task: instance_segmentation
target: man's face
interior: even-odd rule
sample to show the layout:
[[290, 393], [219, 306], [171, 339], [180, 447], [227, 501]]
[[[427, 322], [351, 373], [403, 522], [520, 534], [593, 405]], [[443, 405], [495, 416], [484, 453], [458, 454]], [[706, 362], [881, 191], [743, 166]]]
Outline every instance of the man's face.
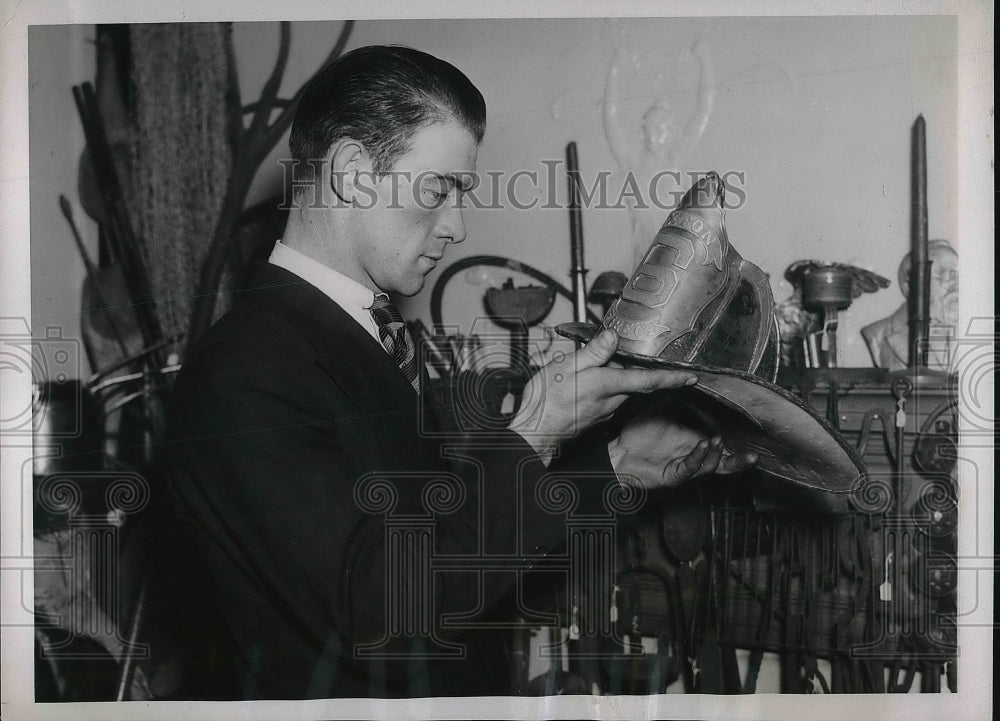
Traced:
[[422, 289], [427, 274], [437, 266], [449, 244], [462, 242], [466, 236], [461, 205], [463, 188], [469, 188], [475, 170], [478, 146], [472, 134], [460, 123], [450, 121], [427, 126], [417, 131], [411, 139], [409, 152], [400, 157], [391, 172], [379, 180], [368, 174], [364, 187], [356, 196], [358, 222], [356, 226], [355, 251], [362, 270], [378, 290], [412, 296]]

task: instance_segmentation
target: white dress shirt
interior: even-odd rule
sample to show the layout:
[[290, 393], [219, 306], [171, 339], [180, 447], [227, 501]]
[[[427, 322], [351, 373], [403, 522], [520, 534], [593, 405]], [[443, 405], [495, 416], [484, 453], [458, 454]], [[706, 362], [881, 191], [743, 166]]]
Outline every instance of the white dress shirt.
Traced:
[[269, 258], [269, 262], [291, 272], [317, 288], [335, 302], [360, 325], [382, 346], [377, 325], [370, 310], [374, 300], [375, 293], [365, 286], [282, 243], [279, 238]]

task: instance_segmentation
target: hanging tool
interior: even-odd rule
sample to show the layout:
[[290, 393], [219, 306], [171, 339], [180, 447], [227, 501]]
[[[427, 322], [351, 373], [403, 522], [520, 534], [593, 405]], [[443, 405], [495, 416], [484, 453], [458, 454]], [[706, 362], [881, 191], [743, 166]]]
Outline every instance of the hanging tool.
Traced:
[[913, 389], [913, 382], [907, 376], [899, 376], [891, 383], [891, 391], [896, 400], [896, 410], [894, 419], [895, 431], [894, 509], [897, 514], [902, 513], [903, 505], [905, 462], [904, 450], [905, 436], [905, 429], [907, 418], [905, 407], [906, 401]]
[[549, 666], [545, 678], [545, 695], [549, 696], [559, 694], [563, 687], [562, 652], [561, 626], [551, 626], [548, 630], [548, 638]]

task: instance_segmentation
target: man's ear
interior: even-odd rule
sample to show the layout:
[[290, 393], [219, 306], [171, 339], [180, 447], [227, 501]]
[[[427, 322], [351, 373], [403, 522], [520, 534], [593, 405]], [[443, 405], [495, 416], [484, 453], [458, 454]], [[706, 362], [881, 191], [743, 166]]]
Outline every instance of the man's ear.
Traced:
[[354, 202], [359, 191], [359, 176], [366, 171], [370, 163], [368, 154], [362, 143], [351, 138], [342, 138], [331, 146], [328, 165], [329, 169], [329, 182], [331, 188], [340, 201], [348, 205]]

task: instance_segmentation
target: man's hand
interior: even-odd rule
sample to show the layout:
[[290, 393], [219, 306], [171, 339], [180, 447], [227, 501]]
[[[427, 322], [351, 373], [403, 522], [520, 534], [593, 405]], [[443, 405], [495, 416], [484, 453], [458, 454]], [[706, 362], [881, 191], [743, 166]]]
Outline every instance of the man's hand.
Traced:
[[522, 405], [509, 427], [523, 436], [546, 464], [550, 462], [559, 443], [612, 416], [614, 412], [631, 394], [678, 388], [697, 383], [697, 376], [687, 371], [610, 367], [608, 363], [618, 347], [618, 335], [613, 331], [604, 329], [585, 346], [569, 356], [564, 363], [546, 365], [530, 379], [524, 390]]
[[628, 420], [619, 436], [608, 443], [609, 457], [622, 484], [636, 483], [646, 488], [673, 487], [695, 477], [713, 473], [722, 474], [734, 473], [751, 467], [757, 460], [756, 454], [733, 455], [724, 449], [721, 437], [706, 438], [703, 434], [670, 419], [668, 404], [659, 404]]

